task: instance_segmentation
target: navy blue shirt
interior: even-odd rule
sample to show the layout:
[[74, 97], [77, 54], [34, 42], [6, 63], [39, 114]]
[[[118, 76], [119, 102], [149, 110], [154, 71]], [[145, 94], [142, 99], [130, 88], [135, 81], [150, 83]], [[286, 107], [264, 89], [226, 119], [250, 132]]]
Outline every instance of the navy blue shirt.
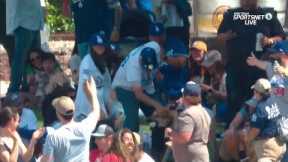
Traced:
[[277, 122], [281, 117], [277, 102], [276, 101], [273, 95], [267, 99], [267, 100], [259, 102], [256, 108], [256, 112], [252, 115], [251, 121], [251, 125], [252, 127], [260, 129], [260, 133], [258, 136], [258, 137], [263, 138], [268, 138], [275, 137], [278, 135]]
[[181, 90], [189, 79], [189, 75], [188, 68], [185, 66], [181, 68], [176, 68], [170, 65], [164, 65], [158, 69], [160, 70], [160, 71], [164, 78], [163, 79], [160, 83], [161, 89], [164, 94], [168, 96], [173, 98], [177, 98], [181, 96]]
[[94, 34], [100, 31], [104, 31], [108, 37], [109, 37], [113, 27], [114, 10], [110, 7], [108, 6], [112, 5], [107, 3], [113, 3], [109, 1], [114, 1], [115, 4], [119, 1], [117, 0], [72, 0], [72, 9], [74, 18], [75, 28], [76, 42], [79, 43], [87, 42], [92, 34]]

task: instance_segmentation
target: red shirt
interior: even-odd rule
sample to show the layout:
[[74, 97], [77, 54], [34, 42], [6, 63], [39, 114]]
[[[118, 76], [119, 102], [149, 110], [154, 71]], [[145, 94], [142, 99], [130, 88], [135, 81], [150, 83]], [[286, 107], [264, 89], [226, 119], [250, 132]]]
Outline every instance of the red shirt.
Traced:
[[124, 162], [123, 158], [113, 153], [108, 153], [107, 155], [106, 153], [104, 157], [103, 157], [101, 162]]
[[89, 157], [90, 161], [91, 162], [101, 162], [102, 158], [103, 158], [104, 154], [103, 152], [97, 149], [93, 149], [95, 150], [91, 150], [90, 153], [90, 159]]

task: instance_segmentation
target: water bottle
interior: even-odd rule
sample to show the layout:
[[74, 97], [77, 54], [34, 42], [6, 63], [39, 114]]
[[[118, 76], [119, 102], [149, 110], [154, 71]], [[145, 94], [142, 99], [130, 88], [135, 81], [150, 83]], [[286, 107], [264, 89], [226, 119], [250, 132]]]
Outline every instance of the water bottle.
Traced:
[[257, 33], [256, 36], [256, 40], [255, 51], [258, 52], [262, 52], [263, 50], [262, 43], [261, 42], [264, 36], [263, 33]]
[[[284, 96], [285, 90], [285, 82], [283, 77], [279, 74], [274, 73], [274, 74], [270, 81], [271, 83], [271, 85], [273, 89], [273, 94], [277, 96]], [[273, 67], [281, 66], [280, 65], [278, 61], [274, 61]]]

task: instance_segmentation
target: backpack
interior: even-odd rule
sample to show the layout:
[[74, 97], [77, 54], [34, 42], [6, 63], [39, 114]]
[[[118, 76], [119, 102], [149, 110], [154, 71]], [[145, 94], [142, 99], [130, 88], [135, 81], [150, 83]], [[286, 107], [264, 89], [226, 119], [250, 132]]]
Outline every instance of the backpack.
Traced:
[[288, 142], [288, 117], [282, 116], [278, 119], [277, 124], [278, 134], [278, 138], [281, 142], [286, 143]]

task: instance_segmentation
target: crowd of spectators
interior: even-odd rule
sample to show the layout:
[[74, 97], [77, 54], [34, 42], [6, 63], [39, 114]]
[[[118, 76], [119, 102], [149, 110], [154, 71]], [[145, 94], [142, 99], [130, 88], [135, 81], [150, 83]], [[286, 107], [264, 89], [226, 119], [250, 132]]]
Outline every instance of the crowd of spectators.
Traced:
[[[43, 25], [43, 11], [39, 0], [24, 2], [10, 0], [5, 2], [7, 11], [7, 33], [15, 37], [15, 47], [13, 56], [9, 63], [8, 53], [1, 44], [0, 49], [0, 87], [1, 102], [0, 109], [0, 161], [7, 162], [23, 161], [60, 162], [158, 162], [163, 161], [188, 162], [205, 162], [242, 161], [273, 162], [286, 160], [287, 127], [288, 83], [288, 43], [274, 8], [261, 8], [256, 0], [240, 0], [240, 8], [228, 9], [218, 30], [217, 40], [226, 44], [226, 56], [215, 49], [211, 49], [205, 40], [190, 37], [189, 30], [190, 26], [188, 18], [192, 13], [191, 5], [185, 0], [119, 0], [85, 0], [71, 1], [71, 9], [75, 25], [75, 49], [68, 65], [62, 66], [55, 55], [66, 53], [62, 51], [54, 52], [41, 48], [39, 36], [39, 32]], [[138, 43], [129, 53], [122, 53], [123, 44], [128, 38]], [[64, 8], [69, 4], [68, 0], [63, 0]], [[215, 144], [216, 138], [222, 142]], [[218, 131], [222, 126], [225, 131]], [[147, 131], [142, 127], [148, 127]]]

